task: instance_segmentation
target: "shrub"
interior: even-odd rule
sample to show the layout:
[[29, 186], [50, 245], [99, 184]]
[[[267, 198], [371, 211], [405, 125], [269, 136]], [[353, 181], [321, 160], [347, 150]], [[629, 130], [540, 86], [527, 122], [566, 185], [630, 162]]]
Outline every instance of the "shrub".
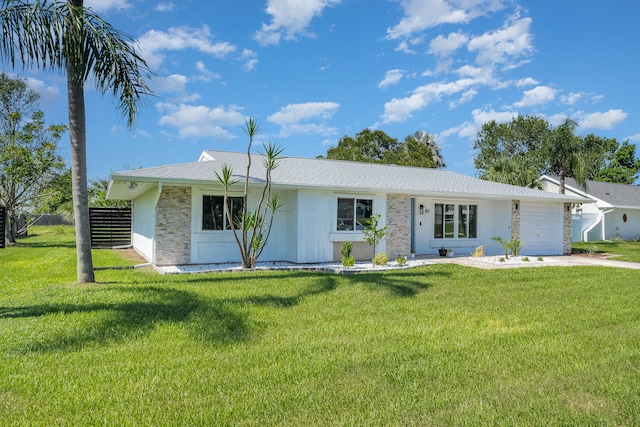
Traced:
[[385, 252], [380, 252], [376, 254], [375, 255], [372, 261], [374, 266], [377, 265], [385, 265], [388, 263], [389, 259], [389, 255]]
[[525, 256], [525, 257], [522, 258], [522, 261], [527, 262], [531, 261], [529, 259], [529, 258]]
[[401, 266], [405, 265], [407, 261], [407, 260], [406, 256], [399, 256], [394, 260]]
[[342, 257], [342, 266], [345, 267], [351, 267], [355, 265], [355, 259], [353, 256], [350, 256], [346, 257]]
[[352, 242], [348, 241], [343, 242], [343, 243], [340, 251], [343, 257], [347, 258], [351, 257], [353, 246]]
[[538, 255], [537, 261], [543, 261], [543, 257], [539, 256]]
[[521, 240], [512, 238], [509, 244], [513, 256], [519, 256], [521, 248]]
[[505, 257], [500, 257], [499, 260], [499, 262], [505, 262]]
[[521, 248], [521, 243], [519, 239], [512, 238], [508, 241], [500, 237], [492, 237], [491, 239], [498, 242], [503, 248], [505, 252], [505, 258], [508, 260], [510, 251], [513, 256], [518, 256], [520, 252]]

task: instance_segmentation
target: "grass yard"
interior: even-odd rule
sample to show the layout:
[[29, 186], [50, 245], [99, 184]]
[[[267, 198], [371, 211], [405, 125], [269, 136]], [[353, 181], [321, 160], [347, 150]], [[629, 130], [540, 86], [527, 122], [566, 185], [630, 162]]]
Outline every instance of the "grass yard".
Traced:
[[[42, 228], [16, 246], [0, 251], [0, 426], [178, 425], [610, 425], [640, 425], [640, 281], [636, 270], [593, 267], [550, 267], [485, 271], [453, 265], [441, 265], [393, 272], [353, 275], [295, 272], [278, 272], [161, 276], [147, 270], [108, 270], [95, 272], [99, 285], [75, 285], [73, 234], [68, 228]], [[132, 264], [116, 251], [95, 250], [95, 266]]]
[[601, 254], [616, 254], [617, 256], [613, 259], [621, 261], [640, 262], [640, 242], [635, 242], [620, 240], [615, 240], [611, 241], [585, 242], [573, 242], [572, 247], [574, 253]]

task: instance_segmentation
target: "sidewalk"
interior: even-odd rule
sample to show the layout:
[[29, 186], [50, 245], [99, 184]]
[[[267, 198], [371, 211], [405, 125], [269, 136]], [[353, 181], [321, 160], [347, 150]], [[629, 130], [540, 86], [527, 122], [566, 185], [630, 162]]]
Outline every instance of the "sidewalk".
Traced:
[[440, 257], [432, 256], [424, 257], [424, 260], [431, 264], [442, 263], [453, 263], [466, 266], [484, 269], [521, 268], [552, 266], [595, 266], [621, 268], [640, 270], [640, 263], [620, 261], [615, 260], [613, 257], [608, 258], [584, 256], [585, 255], [566, 255], [564, 256], [543, 256], [540, 262], [536, 256], [528, 257], [530, 261], [524, 261], [524, 257], [508, 258], [510, 259], [499, 262], [500, 256], [472, 257]]

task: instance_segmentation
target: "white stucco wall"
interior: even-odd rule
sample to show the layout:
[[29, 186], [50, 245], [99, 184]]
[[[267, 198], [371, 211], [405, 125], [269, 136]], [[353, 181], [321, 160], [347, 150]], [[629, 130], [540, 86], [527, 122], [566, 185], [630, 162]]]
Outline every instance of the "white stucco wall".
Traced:
[[[511, 201], [496, 201], [465, 199], [454, 199], [415, 197], [414, 220], [415, 246], [416, 254], [436, 254], [441, 246], [452, 249], [454, 253], [460, 255], [473, 253], [478, 246], [484, 245], [487, 254], [500, 253], [501, 247], [490, 238], [494, 236], [499, 236], [509, 239], [511, 235]], [[477, 238], [465, 239], [452, 238], [434, 239], [434, 221], [435, 215], [434, 208], [436, 203], [453, 204], [457, 205], [464, 204], [478, 206], [478, 229]], [[425, 212], [420, 215], [420, 205], [424, 206]]]
[[[382, 194], [350, 193], [348, 194], [328, 191], [300, 190], [298, 194], [297, 263], [329, 262], [334, 260], [334, 242], [341, 245], [343, 241], [364, 242], [362, 231], [338, 231], [336, 222], [337, 214], [337, 198], [360, 198], [373, 200], [373, 212], [381, 214], [380, 225], [386, 224], [386, 196]], [[384, 241], [375, 248], [378, 252], [387, 250]]]
[[[640, 210], [628, 208], [616, 208], [616, 209], [606, 214], [605, 215], [605, 239], [612, 240], [617, 238], [627, 240], [635, 240], [640, 238]], [[626, 215], [627, 222], [624, 221], [624, 215]]]
[[[192, 188], [192, 215], [191, 234], [192, 238], [191, 253], [191, 263], [209, 263], [240, 262], [241, 258], [238, 246], [231, 230], [202, 230], [202, 203], [204, 195], [224, 195], [223, 190], [215, 186]], [[269, 241], [258, 261], [295, 261], [295, 233], [297, 221], [296, 191], [291, 191], [279, 191], [278, 193], [284, 203], [283, 207], [275, 213], [274, 221]], [[255, 209], [261, 195], [261, 190], [250, 190], [249, 195], [249, 209]], [[232, 193], [231, 196], [241, 196], [241, 193]]]
[[155, 210], [154, 206], [156, 195], [156, 190], [152, 189], [134, 200], [132, 204], [132, 245], [134, 249], [149, 261], [154, 261], [154, 246], [155, 224]]

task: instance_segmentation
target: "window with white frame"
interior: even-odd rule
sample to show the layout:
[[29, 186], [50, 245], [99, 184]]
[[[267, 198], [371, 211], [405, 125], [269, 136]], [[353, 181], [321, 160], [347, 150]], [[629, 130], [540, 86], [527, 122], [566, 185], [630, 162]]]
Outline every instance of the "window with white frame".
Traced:
[[345, 231], [362, 230], [370, 223], [370, 219], [373, 211], [373, 199], [345, 198], [338, 198], [337, 207], [337, 216], [336, 229], [339, 231]]
[[477, 238], [477, 234], [478, 212], [477, 205], [469, 204], [454, 204], [436, 203], [434, 209], [434, 238], [439, 239], [439, 238], [454, 239], [452, 238], [464, 239]]
[[[224, 206], [224, 196], [219, 196], [203, 195], [203, 202], [202, 230], [224, 230], [231, 229]], [[228, 197], [227, 201], [234, 221], [238, 221], [241, 215], [243, 202], [243, 197]]]

